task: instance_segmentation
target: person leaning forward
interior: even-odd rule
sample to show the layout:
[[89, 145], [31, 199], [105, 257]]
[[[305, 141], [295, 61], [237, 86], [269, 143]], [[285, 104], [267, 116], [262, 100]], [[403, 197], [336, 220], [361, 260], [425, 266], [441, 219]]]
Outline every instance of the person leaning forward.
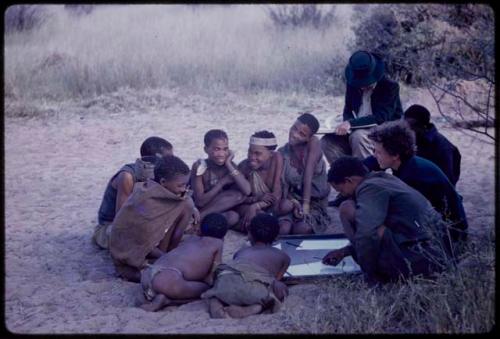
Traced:
[[323, 259], [323, 264], [336, 265], [346, 256], [351, 255], [360, 266], [369, 284], [391, 282], [421, 274], [429, 277], [433, 272], [444, 270], [451, 261], [449, 250], [442, 241], [445, 228], [440, 214], [434, 210], [428, 201], [423, 195], [394, 176], [384, 172], [369, 172], [360, 160], [354, 157], [342, 157], [334, 162], [329, 172], [328, 179], [331, 185], [344, 196], [353, 198], [342, 203], [339, 209], [341, 221], [346, 235], [352, 245], [329, 252]]
[[327, 134], [321, 138], [321, 147], [330, 165], [338, 158], [345, 155], [351, 155], [361, 159], [365, 158], [373, 153], [373, 146], [367, 137], [370, 127], [388, 121], [399, 119], [403, 113], [400, 99], [398, 83], [387, 78], [384, 74], [384, 63], [379, 57], [366, 51], [357, 51], [350, 57], [349, 62], [345, 70], [345, 77], [347, 82], [343, 115], [343, 122], [337, 126], [334, 133]]

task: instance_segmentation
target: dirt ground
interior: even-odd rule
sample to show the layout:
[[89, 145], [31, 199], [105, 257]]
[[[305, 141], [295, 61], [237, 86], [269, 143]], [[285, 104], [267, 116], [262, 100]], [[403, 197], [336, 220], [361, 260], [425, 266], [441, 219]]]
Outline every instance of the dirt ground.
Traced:
[[[121, 165], [136, 160], [140, 145], [147, 136], [156, 135], [166, 138], [174, 145], [174, 152], [190, 166], [198, 158], [203, 157], [203, 135], [208, 129], [221, 128], [228, 132], [230, 147], [236, 151], [236, 161], [245, 158], [249, 136], [255, 131], [266, 129], [275, 133], [280, 146], [287, 141], [288, 130], [300, 110], [312, 110], [320, 119], [330, 113], [340, 113], [343, 99], [326, 96], [286, 95], [273, 93], [236, 94], [228, 93], [191, 94], [180, 90], [160, 90], [137, 93], [130, 90], [123, 90], [111, 95], [87, 101], [69, 101], [56, 104], [42, 103], [36, 105], [40, 118], [5, 118], [5, 311], [7, 328], [14, 333], [287, 333], [291, 331], [286, 325], [285, 310], [299, 304], [304, 306], [305, 312], [315, 312], [313, 299], [324, 289], [323, 283], [312, 283], [293, 286], [282, 310], [275, 314], [257, 315], [244, 319], [210, 319], [205, 302], [198, 301], [177, 307], [169, 307], [159, 312], [149, 314], [136, 306], [136, 295], [141, 292], [140, 285], [118, 279], [107, 251], [98, 249], [90, 240], [97, 212], [107, 181]], [[462, 173], [457, 188], [463, 199], [472, 234], [494, 231], [494, 163], [494, 148], [447, 127], [437, 119], [441, 132], [460, 148], [462, 155]], [[224, 259], [228, 259], [247, 240], [243, 235], [230, 231], [225, 240]], [[6, 103], [6, 110], [21, 109], [16, 103]], [[331, 232], [340, 231], [337, 217]], [[336, 217], [336, 210], [331, 207], [332, 216]], [[407, 100], [404, 107], [414, 103]]]

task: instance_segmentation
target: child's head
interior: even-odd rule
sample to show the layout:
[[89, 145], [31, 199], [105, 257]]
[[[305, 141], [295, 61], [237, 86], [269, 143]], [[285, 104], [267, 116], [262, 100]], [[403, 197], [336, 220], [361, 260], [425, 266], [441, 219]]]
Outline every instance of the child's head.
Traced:
[[319, 127], [319, 122], [312, 114], [308, 113], [304, 113], [300, 115], [290, 129], [289, 136], [289, 143], [292, 145], [307, 143], [312, 136], [318, 131]]
[[223, 130], [217, 129], [212, 129], [207, 132], [204, 137], [204, 143], [205, 145], [204, 150], [207, 154], [209, 159], [221, 167], [225, 162], [229, 154], [228, 140], [228, 136]]
[[154, 170], [154, 180], [173, 193], [180, 196], [184, 194], [186, 190], [187, 182], [188, 184], [190, 170], [188, 166], [179, 158], [175, 156], [171, 155], [162, 158], [158, 160]]
[[264, 131], [260, 131], [253, 134], [250, 139], [248, 153], [248, 159], [250, 167], [255, 170], [260, 168], [272, 157], [272, 152], [277, 148], [277, 144], [276, 139], [274, 134], [265, 130]]
[[152, 156], [164, 156], [173, 155], [173, 147], [171, 143], [164, 139], [156, 136], [153, 136], [146, 139], [142, 144], [140, 150], [141, 157]]
[[204, 217], [201, 223], [200, 230], [200, 234], [203, 236], [208, 236], [216, 238], [223, 239], [228, 229], [228, 223], [226, 218], [222, 214], [218, 213], [210, 213]]
[[266, 213], [259, 213], [252, 219], [248, 228], [250, 239], [252, 243], [261, 242], [267, 244], [271, 244], [275, 240], [279, 233], [279, 223], [276, 217]]

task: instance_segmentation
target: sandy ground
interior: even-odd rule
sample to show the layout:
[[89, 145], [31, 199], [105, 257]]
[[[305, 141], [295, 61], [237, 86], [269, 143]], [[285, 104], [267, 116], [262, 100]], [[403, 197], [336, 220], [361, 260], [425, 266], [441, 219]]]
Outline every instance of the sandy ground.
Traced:
[[[89, 101], [33, 104], [45, 118], [5, 118], [5, 312], [7, 329], [17, 333], [285, 333], [301, 331], [291, 327], [287, 311], [301, 305], [302, 311], [310, 314], [315, 311], [315, 300], [324, 288], [324, 283], [293, 285], [282, 310], [273, 315], [258, 315], [243, 319], [211, 319], [202, 300], [178, 307], [169, 307], [157, 313], [148, 313], [134, 306], [140, 285], [118, 279], [108, 253], [97, 248], [90, 240], [102, 194], [109, 177], [124, 163], [133, 162], [139, 154], [139, 146], [146, 137], [157, 134], [173, 143], [175, 154], [191, 165], [198, 157], [204, 157], [202, 142], [204, 133], [211, 128], [223, 128], [228, 132], [231, 148], [237, 151], [236, 160], [241, 161], [245, 156], [250, 135], [257, 130], [268, 129], [276, 134], [280, 145], [286, 142], [289, 128], [300, 110], [313, 109], [319, 117], [325, 117], [328, 112], [341, 112], [342, 99], [325, 96], [286, 95], [271, 93], [238, 94], [228, 93], [189, 94], [180, 90], [162, 90], [137, 93], [128, 89], [115, 94]], [[442, 132], [461, 149], [462, 157], [462, 175], [457, 187], [463, 198], [471, 229], [475, 233], [491, 232], [494, 224], [494, 148], [443, 126], [438, 122]], [[240, 234], [229, 232], [225, 241], [224, 258], [228, 259], [246, 239]], [[20, 106], [7, 102], [6, 110], [19, 110]], [[413, 96], [413, 101], [403, 98], [403, 107], [416, 102]], [[337, 220], [331, 231], [339, 231]]]

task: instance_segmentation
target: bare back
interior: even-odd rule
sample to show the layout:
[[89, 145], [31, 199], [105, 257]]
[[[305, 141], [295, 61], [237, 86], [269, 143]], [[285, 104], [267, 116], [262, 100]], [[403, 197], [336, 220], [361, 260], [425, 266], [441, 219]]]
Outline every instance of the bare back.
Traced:
[[254, 263], [266, 269], [274, 276], [278, 279], [282, 277], [289, 265], [290, 261], [290, 257], [282, 251], [269, 245], [256, 245], [248, 247], [244, 247], [234, 254], [234, 259], [242, 260]]
[[214, 261], [220, 261], [222, 250], [223, 240], [211, 237], [207, 237], [191, 236], [180, 243], [176, 248], [160, 257], [154, 264], [155, 266], [168, 267], [173, 267], [180, 270], [186, 280], [203, 280], [210, 272]]

